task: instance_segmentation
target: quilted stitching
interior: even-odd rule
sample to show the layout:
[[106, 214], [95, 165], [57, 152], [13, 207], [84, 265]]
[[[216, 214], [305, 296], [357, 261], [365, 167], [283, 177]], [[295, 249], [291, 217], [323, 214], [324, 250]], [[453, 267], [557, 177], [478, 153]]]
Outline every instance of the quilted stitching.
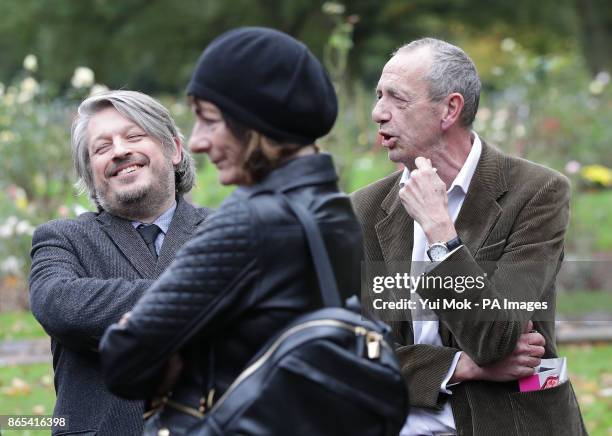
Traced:
[[249, 211], [245, 203], [231, 196], [221, 207], [218, 212], [211, 216], [195, 237], [178, 252], [175, 262], [161, 277], [159, 281], [145, 294], [132, 315], [131, 322], [140, 330], [148, 331], [149, 336], [157, 333], [164, 336], [170, 332], [179, 333], [175, 330], [181, 325], [184, 319], [196, 318], [198, 314], [205, 310], [218, 295], [224, 292], [233, 279], [238, 276], [254, 256], [250, 234], [251, 228]]

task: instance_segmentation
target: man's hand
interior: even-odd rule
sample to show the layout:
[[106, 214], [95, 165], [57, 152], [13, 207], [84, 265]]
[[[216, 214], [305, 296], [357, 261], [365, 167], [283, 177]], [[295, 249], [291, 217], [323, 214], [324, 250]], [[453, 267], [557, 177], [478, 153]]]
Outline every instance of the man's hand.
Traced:
[[127, 311], [129, 312], [124, 313], [118, 322], [118, 325], [121, 327], [126, 327], [127, 325], [132, 312], [131, 311]]
[[433, 168], [430, 160], [423, 157], [417, 157], [415, 161], [416, 169], [411, 172], [409, 180], [399, 192], [400, 199], [407, 213], [420, 224], [430, 244], [441, 241], [445, 242], [455, 238], [457, 234], [448, 211], [448, 201], [445, 184], [437, 174], [437, 170]]
[[465, 352], [461, 354], [454, 373], [449, 383], [473, 380], [481, 380], [502, 382], [516, 380], [534, 374], [534, 368], [540, 364], [541, 358], [544, 354], [545, 339], [540, 333], [532, 332], [533, 327], [533, 323], [529, 321], [518, 341], [513, 353], [502, 360], [493, 364], [481, 367], [476, 364]]

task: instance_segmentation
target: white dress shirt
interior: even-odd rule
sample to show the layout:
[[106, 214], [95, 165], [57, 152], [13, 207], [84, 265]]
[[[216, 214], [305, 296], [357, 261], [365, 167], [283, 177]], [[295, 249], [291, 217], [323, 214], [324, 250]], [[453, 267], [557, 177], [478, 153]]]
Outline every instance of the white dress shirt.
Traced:
[[[399, 436], [411, 436], [434, 435], [440, 433], [454, 433], [456, 429], [450, 403], [446, 402], [441, 410], [411, 407], [409, 415], [401, 431]], [[478, 163], [482, 149], [481, 141], [476, 133], [472, 132], [473, 137], [472, 148], [464, 164], [448, 190], [448, 210], [453, 223], [456, 221]], [[413, 317], [414, 344], [428, 344], [442, 346], [439, 330], [439, 320], [423, 321]], [[412, 257], [412, 264], [430, 261], [427, 255], [428, 241], [419, 223], [415, 221]], [[457, 352], [447, 374], [440, 387], [440, 392], [447, 394], [453, 394], [447, 388], [447, 384], [454, 372], [461, 352]], [[404, 169], [400, 182], [401, 187], [410, 177], [409, 169]], [[436, 316], [432, 314], [428, 319]]]

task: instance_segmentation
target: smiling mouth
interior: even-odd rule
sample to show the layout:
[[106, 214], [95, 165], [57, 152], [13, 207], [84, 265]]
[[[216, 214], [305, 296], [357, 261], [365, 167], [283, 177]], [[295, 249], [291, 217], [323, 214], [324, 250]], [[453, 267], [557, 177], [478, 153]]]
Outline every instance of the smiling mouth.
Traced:
[[130, 174], [134, 172], [143, 167], [142, 165], [138, 165], [134, 164], [134, 165], [129, 166], [122, 169], [113, 175], [116, 176], [120, 176]]

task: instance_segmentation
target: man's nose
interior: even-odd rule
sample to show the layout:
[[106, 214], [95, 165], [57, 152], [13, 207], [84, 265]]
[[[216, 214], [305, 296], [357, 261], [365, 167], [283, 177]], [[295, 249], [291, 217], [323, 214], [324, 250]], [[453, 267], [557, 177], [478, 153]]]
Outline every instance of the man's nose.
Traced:
[[382, 100], [378, 100], [372, 110], [371, 117], [374, 122], [379, 123], [385, 122], [390, 120], [391, 116], [389, 111], [384, 107]]
[[123, 138], [119, 137], [115, 137], [114, 139], [113, 137], [113, 157], [116, 158], [125, 156], [131, 153], [131, 150], [127, 143]]

